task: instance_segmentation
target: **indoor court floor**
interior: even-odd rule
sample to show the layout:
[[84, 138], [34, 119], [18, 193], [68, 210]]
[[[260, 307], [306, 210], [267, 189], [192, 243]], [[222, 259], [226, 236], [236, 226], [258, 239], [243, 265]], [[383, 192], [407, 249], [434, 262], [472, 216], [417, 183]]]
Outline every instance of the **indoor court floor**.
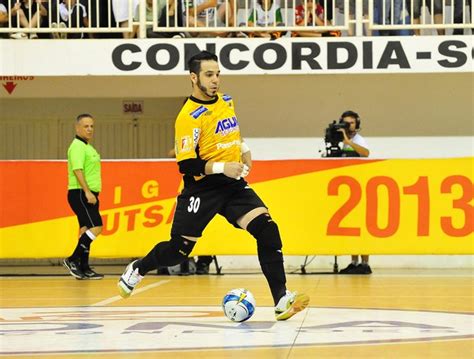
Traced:
[[[0, 275], [1, 309], [0, 356], [19, 358], [265, 358], [474, 358], [474, 282], [472, 270], [375, 270], [373, 275], [314, 275], [288, 274], [288, 289], [307, 292], [311, 298], [310, 307], [287, 321], [279, 322], [274, 321], [273, 305], [265, 279], [260, 273], [193, 276], [165, 276], [149, 275], [142, 281], [132, 297], [125, 299], [119, 298], [116, 284], [123, 267], [95, 267], [98, 272], [106, 273], [104, 280], [80, 281], [65, 274], [65, 269], [56, 267], [56, 273], [41, 275], [42, 269], [29, 268], [12, 276], [12, 268], [1, 268]], [[221, 305], [222, 298], [229, 289], [245, 287], [253, 293], [257, 302], [256, 313], [245, 323], [233, 323], [223, 316]], [[37, 274], [28, 277], [28, 272]]]

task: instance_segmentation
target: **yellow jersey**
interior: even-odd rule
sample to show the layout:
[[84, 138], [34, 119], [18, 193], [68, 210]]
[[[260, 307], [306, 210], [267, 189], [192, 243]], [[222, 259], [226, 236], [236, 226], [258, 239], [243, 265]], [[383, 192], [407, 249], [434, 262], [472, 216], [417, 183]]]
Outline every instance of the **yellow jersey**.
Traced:
[[[199, 158], [206, 161], [241, 162], [241, 136], [232, 98], [228, 95], [218, 93], [215, 98], [209, 101], [205, 101], [199, 100], [191, 96], [183, 106], [177, 117], [175, 124], [175, 144], [176, 158], [177, 162], [189, 159]], [[193, 177], [196, 182], [204, 177], [203, 176], [199, 177]], [[206, 177], [215, 177], [215, 175]]]

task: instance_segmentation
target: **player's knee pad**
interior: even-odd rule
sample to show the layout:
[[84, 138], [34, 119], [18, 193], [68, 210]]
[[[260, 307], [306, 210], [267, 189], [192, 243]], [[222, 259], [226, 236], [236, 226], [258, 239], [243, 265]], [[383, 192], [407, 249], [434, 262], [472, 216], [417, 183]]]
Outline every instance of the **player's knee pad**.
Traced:
[[247, 230], [256, 238], [257, 242], [258, 255], [260, 263], [264, 264], [279, 261], [283, 261], [281, 238], [277, 224], [273, 221], [271, 217], [267, 212], [258, 216], [249, 223]]
[[181, 263], [187, 258], [194, 248], [195, 242], [178, 235], [173, 235], [170, 241], [158, 243], [155, 247], [155, 255], [159, 266], [173, 266]]

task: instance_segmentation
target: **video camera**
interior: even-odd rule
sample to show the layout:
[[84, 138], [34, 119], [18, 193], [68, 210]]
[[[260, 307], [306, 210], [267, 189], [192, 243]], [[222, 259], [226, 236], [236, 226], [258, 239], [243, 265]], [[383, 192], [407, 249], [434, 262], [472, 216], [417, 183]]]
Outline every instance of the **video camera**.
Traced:
[[339, 143], [343, 141], [344, 137], [343, 133], [337, 130], [342, 129], [346, 131], [350, 128], [350, 124], [346, 122], [342, 121], [336, 122], [338, 121], [334, 121], [329, 124], [325, 131], [326, 155], [326, 157], [343, 157], [343, 152], [339, 144]]

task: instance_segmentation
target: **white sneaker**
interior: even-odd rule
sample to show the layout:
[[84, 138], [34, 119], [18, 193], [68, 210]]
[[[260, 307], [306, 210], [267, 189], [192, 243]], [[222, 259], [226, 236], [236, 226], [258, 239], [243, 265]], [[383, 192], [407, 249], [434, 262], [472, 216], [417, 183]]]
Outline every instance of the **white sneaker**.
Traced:
[[12, 33], [8, 36], [12, 39], [28, 39], [28, 35], [26, 33], [22, 33], [18, 32], [20, 33]]
[[136, 285], [144, 278], [139, 273], [138, 268], [133, 269], [133, 264], [137, 261], [133, 261], [126, 267], [125, 271], [120, 278], [119, 282], [117, 284], [120, 294], [122, 298], [128, 298], [131, 294]]
[[52, 38], [55, 39], [60, 39], [60, 35], [57, 31], [58, 27], [58, 23], [54, 22], [51, 25], [51, 27], [53, 30], [51, 34]]
[[[67, 28], [66, 24], [62, 22], [61, 21], [58, 25], [58, 27], [60, 30], [65, 29]], [[60, 32], [59, 34], [61, 39], [67, 39], [67, 35], [69, 35], [65, 32]]]
[[303, 293], [291, 292], [287, 290], [285, 295], [281, 298], [275, 308], [275, 312], [276, 320], [281, 321], [286, 320], [290, 318], [297, 313], [305, 309], [308, 305], [310, 300], [309, 296]]

